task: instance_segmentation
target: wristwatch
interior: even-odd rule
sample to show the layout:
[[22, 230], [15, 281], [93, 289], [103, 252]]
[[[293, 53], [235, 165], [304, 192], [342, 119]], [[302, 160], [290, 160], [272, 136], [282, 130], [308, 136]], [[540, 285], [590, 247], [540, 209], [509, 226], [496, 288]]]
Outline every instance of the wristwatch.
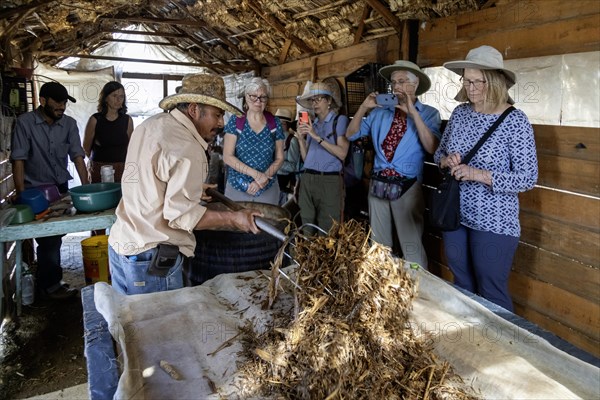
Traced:
[[323, 137], [322, 139], [321, 137], [318, 142], [320, 144], [324, 141]]

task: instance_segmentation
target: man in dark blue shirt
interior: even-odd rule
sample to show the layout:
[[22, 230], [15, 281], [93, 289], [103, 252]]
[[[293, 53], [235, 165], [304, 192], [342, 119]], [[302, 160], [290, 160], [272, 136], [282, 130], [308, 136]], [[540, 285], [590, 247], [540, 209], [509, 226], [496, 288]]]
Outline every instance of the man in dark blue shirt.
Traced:
[[[84, 154], [76, 122], [73, 118], [64, 115], [67, 101], [76, 102], [74, 98], [70, 96], [64, 86], [56, 82], [48, 82], [41, 87], [39, 95], [40, 105], [37, 110], [21, 115], [17, 120], [12, 139], [11, 160], [13, 164], [13, 178], [17, 195], [26, 189], [46, 184], [55, 184], [62, 194], [68, 191], [68, 182], [72, 177], [67, 168], [67, 155], [74, 163], [82, 184], [88, 184], [87, 172], [84, 161]], [[60, 251], [63, 235], [36, 238], [37, 245], [37, 285], [48, 297], [56, 299], [68, 298], [77, 295], [77, 290], [62, 282], [62, 274]]]

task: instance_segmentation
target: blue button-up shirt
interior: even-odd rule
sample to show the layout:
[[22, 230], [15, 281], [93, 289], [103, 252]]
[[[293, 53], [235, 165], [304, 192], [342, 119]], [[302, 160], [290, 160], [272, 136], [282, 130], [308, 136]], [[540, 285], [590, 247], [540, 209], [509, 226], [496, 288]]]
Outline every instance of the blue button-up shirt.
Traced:
[[[323, 172], [340, 172], [343, 166], [341, 160], [327, 150], [315, 140], [311, 136], [307, 135], [307, 151], [306, 158], [303, 165], [304, 169], [310, 169]], [[321, 121], [318, 117], [313, 121], [313, 127], [317, 135], [325, 141], [336, 144], [338, 136], [344, 136], [348, 125], [348, 117], [342, 115], [338, 115], [331, 110], [328, 115]]]
[[60, 119], [49, 125], [43, 117], [41, 107], [34, 111], [23, 114], [18, 118], [12, 135], [11, 154], [11, 160], [24, 160], [25, 188], [38, 186], [44, 184], [52, 184], [61, 185], [73, 178], [67, 168], [67, 155], [72, 161], [76, 158], [85, 156], [76, 122], [73, 118], [65, 115]]
[[[374, 108], [369, 115], [361, 121], [360, 130], [349, 139], [353, 141], [371, 134], [375, 153], [374, 166], [374, 173], [389, 168], [393, 169], [402, 175], [408, 178], [416, 177], [422, 181], [422, 175], [424, 160], [427, 153], [420, 142], [415, 124], [411, 117], [407, 117], [407, 129], [397, 148], [391, 161], [388, 161], [382, 148], [382, 144], [390, 130], [394, 116], [394, 111], [386, 108]], [[441, 135], [440, 130], [441, 119], [438, 110], [416, 100], [415, 107], [431, 133], [439, 139]]]

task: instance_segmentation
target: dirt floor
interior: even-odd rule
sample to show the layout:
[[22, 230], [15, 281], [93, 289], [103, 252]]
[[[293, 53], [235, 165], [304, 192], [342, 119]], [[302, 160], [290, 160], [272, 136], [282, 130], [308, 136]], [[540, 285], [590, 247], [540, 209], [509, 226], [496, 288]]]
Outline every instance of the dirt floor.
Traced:
[[[39, 295], [31, 306], [24, 306], [21, 317], [4, 322], [0, 340], [0, 399], [20, 399], [51, 392], [87, 382], [87, 371], [84, 352], [82, 305], [79, 297], [63, 301], [41, 299]], [[63, 247], [61, 252], [64, 275], [63, 279], [73, 287], [82, 288], [85, 284], [80, 244], [85, 237], [67, 236], [63, 239]]]

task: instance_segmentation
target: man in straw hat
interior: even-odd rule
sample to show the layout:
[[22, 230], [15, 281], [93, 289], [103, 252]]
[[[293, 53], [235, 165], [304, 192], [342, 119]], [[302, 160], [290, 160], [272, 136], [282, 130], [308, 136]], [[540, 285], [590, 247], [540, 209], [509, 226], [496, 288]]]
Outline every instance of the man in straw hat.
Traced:
[[209, 169], [206, 154], [208, 143], [214, 139], [224, 127], [224, 110], [239, 115], [241, 111], [226, 101], [224, 81], [221, 77], [210, 74], [194, 74], [183, 77], [182, 87], [177, 93], [166, 97], [158, 105], [169, 112], [153, 116], [135, 129], [130, 140], [126, 162], [126, 169], [122, 183], [123, 196], [116, 210], [117, 219], [111, 230], [109, 240], [109, 251], [112, 285], [117, 291], [127, 294], [136, 294], [177, 289], [183, 286], [182, 270], [188, 257], [193, 257], [196, 244], [193, 230], [224, 228], [257, 233], [258, 229], [254, 222], [255, 211], [246, 210], [237, 212], [208, 210], [200, 204], [203, 194], [203, 186]]
[[399, 103], [393, 108], [383, 107], [377, 104], [376, 93], [369, 94], [358, 109], [347, 130], [346, 135], [351, 141], [370, 134], [374, 145], [375, 157], [368, 198], [370, 222], [373, 240], [387, 246], [392, 247], [392, 221], [394, 223], [404, 259], [427, 268], [427, 258], [422, 242], [422, 236], [424, 228], [424, 200], [420, 182], [422, 178], [424, 159], [427, 153], [433, 153], [439, 144], [441, 119], [438, 110], [423, 104], [416, 98], [430, 88], [431, 82], [415, 63], [398, 59], [394, 64], [383, 67], [378, 73], [391, 83], [392, 90]]

